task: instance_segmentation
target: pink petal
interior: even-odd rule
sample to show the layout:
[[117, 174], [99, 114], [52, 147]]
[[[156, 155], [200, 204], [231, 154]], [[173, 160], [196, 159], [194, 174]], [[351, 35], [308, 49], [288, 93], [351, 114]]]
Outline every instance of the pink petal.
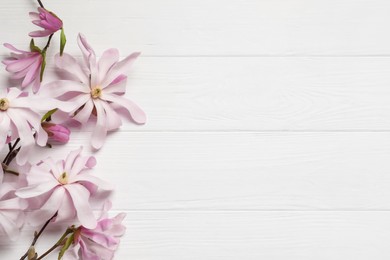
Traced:
[[27, 122], [20, 117], [20, 111], [18, 115], [13, 111], [10, 109], [8, 109], [7, 112], [10, 117], [12, 121], [15, 125], [17, 129], [19, 137], [21, 138], [21, 148], [16, 157], [16, 162], [20, 165], [24, 165], [27, 161], [28, 157], [28, 153], [31, 149], [34, 143], [34, 140], [32, 132], [30, 127]]
[[80, 155], [82, 151], [82, 147], [80, 147], [80, 148], [73, 151], [69, 153], [65, 161], [64, 170], [65, 172], [70, 173], [72, 168], [75, 161]]
[[88, 63], [89, 65], [89, 58], [91, 54], [92, 56], [90, 57], [96, 57], [95, 53], [91, 46], [90, 46], [86, 40], [85, 36], [81, 34], [79, 34], [77, 39], [80, 50], [81, 49], [84, 59], [87, 65]]
[[14, 60], [8, 63], [7, 67], [6, 65], [6, 70], [9, 72], [17, 72], [25, 69], [32, 65], [35, 61], [36, 63], [37, 57], [35, 56], [31, 56], [31, 57], [23, 59], [18, 60]]
[[80, 173], [83, 169], [85, 169], [88, 164], [89, 161], [91, 160], [95, 162], [96, 162], [96, 159], [92, 156], [77, 156], [74, 161], [69, 173], [72, 180], [73, 180], [74, 176], [75, 176]]
[[32, 20], [39, 20], [40, 18], [39, 19], [39, 14], [35, 12], [29, 12], [29, 15]]
[[111, 67], [117, 63], [119, 59], [119, 53], [117, 49], [109, 49], [104, 52], [101, 57], [98, 64], [98, 69], [99, 73], [98, 80], [100, 82], [102, 82], [106, 76], [107, 72], [111, 69]]
[[39, 89], [41, 84], [40, 83], [40, 77], [36, 77], [36, 78], [33, 82], [32, 89], [34, 94], [35, 94], [37, 93]]
[[104, 88], [104, 92], [106, 93], [119, 94], [123, 94], [126, 92], [127, 76], [121, 75], [117, 78], [110, 84]]
[[90, 73], [90, 86], [93, 87], [98, 86], [98, 70], [96, 62], [96, 58], [91, 53], [89, 57], [88, 57]]
[[74, 119], [81, 123], [83, 125], [85, 125], [90, 117], [93, 109], [94, 105], [92, 100], [88, 100], [85, 104], [83, 108], [79, 111], [77, 113], [73, 118]]
[[63, 95], [68, 92], [69, 92], [90, 93], [90, 89], [82, 83], [77, 82], [68, 80], [57, 80], [44, 85], [42, 88], [41, 92], [46, 96], [54, 97], [58, 97]]
[[31, 53], [27, 51], [20, 50], [16, 48], [12, 45], [8, 43], [4, 43], [3, 45], [7, 48], [13, 51], [20, 53]]
[[53, 32], [49, 30], [39, 30], [31, 32], [28, 35], [31, 37], [45, 37], [51, 35]]
[[59, 185], [59, 183], [54, 181], [48, 181], [50, 182], [45, 182], [35, 185], [22, 188], [16, 191], [16, 195], [21, 198], [29, 198], [36, 197], [45, 193], [48, 192], [54, 188]]
[[113, 108], [111, 108], [111, 106], [105, 102], [101, 102], [101, 104], [103, 107], [107, 116], [107, 130], [110, 131], [117, 129], [122, 125], [122, 122], [119, 116]]
[[90, 82], [89, 81], [88, 77], [81, 67], [80, 65], [75, 58], [68, 54], [64, 53], [61, 57], [58, 53], [55, 57], [55, 63], [57, 67], [68, 72], [69, 73], [76, 76], [80, 81], [86, 84]]
[[91, 208], [88, 202], [90, 194], [86, 188], [79, 184], [73, 184], [69, 185], [66, 185], [65, 187], [71, 197], [77, 213], [77, 217], [81, 224], [85, 227], [91, 229], [95, 228], [97, 224], [97, 222], [94, 216]]
[[[9, 218], [5, 217], [0, 211], [0, 230], [2, 229], [11, 240], [14, 241], [18, 238], [19, 230], [14, 222], [12, 222]], [[2, 233], [1, 231], [0, 233]]]
[[4, 115], [3, 117], [2, 115], [2, 120], [0, 120], [0, 142], [3, 144], [5, 144], [5, 141], [7, 137], [8, 132], [10, 129], [10, 120], [8, 116]]
[[31, 213], [29, 217], [29, 222], [33, 225], [35, 226], [40, 225], [49, 219], [57, 212], [61, 205], [60, 201], [62, 201], [65, 194], [65, 189], [61, 186], [56, 187], [53, 192], [49, 198], [41, 208]]
[[0, 201], [0, 209], [3, 210], [21, 210], [20, 203], [20, 199], [16, 197], [9, 199]]
[[94, 100], [94, 102], [97, 114], [97, 120], [95, 128], [92, 134], [92, 145], [95, 149], [99, 149], [103, 146], [107, 133], [107, 128], [106, 123], [107, 121], [105, 112], [100, 102], [96, 100]]
[[146, 115], [142, 109], [137, 105], [133, 102], [129, 100], [119, 96], [113, 94], [105, 93], [103, 94], [102, 99], [109, 101], [110, 101], [123, 107], [127, 109], [131, 116], [131, 117], [136, 123], [140, 124], [144, 124], [146, 121]]
[[56, 218], [56, 222], [59, 222], [73, 220], [73, 219], [76, 215], [76, 212], [72, 201], [70, 197], [71, 196], [64, 196], [62, 201], [61, 206], [58, 210], [58, 214]]
[[126, 74], [136, 59], [136, 58], [141, 54], [137, 52], [130, 55], [121, 61], [115, 64], [115, 66], [111, 69], [109, 73], [101, 84], [103, 88], [107, 86], [111, 83], [119, 76], [123, 74]]
[[27, 73], [22, 83], [22, 87], [25, 87], [31, 84], [35, 78], [39, 77], [41, 64], [42, 62], [42, 58], [38, 59], [32, 64]]
[[113, 189], [112, 185], [90, 174], [84, 173], [86, 174], [79, 174], [77, 175], [73, 178], [72, 179], [73, 182], [87, 182], [92, 184], [104, 190], [111, 190]]

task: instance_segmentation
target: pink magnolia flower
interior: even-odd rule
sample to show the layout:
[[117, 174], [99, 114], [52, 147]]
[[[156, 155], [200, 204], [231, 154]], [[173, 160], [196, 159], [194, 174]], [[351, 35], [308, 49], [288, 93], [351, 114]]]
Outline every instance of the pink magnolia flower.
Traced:
[[61, 19], [60, 19], [53, 13], [41, 7], [38, 7], [38, 13], [36, 12], [31, 12], [29, 13], [32, 20], [33, 20], [32, 23], [44, 29], [45, 30], [40, 30], [31, 32], [30, 31], [29, 36], [34, 37], [45, 37], [50, 35], [61, 29], [63, 27], [63, 23]]
[[48, 99], [44, 102], [40, 99], [36, 97], [29, 97], [26, 93], [14, 88], [12, 88], [7, 91], [6, 89], [0, 89], [0, 143], [4, 144], [9, 140], [9, 136], [13, 140], [20, 138], [20, 142], [21, 148], [16, 157], [16, 161], [20, 166], [27, 162], [28, 155], [35, 143], [41, 146], [45, 146], [48, 136], [41, 126], [41, 117], [37, 111], [40, 110], [49, 110], [50, 104], [54, 104]]
[[96, 227], [97, 223], [92, 211], [89, 200], [91, 195], [94, 195], [98, 188], [109, 190], [111, 189], [110, 185], [95, 176], [91, 175], [91, 170], [97, 162], [93, 156], [81, 156], [82, 147], [70, 153], [66, 160], [55, 161], [50, 157], [44, 160], [40, 163], [32, 167], [26, 177], [28, 186], [20, 189], [15, 194], [21, 198], [30, 199], [30, 208], [32, 212], [29, 217], [31, 225], [38, 225], [42, 224], [53, 216], [57, 212], [54, 222], [68, 221], [77, 218], [83, 226], [92, 229]]
[[118, 247], [120, 242], [120, 237], [125, 233], [126, 227], [121, 223], [127, 214], [121, 213], [112, 218], [109, 218], [106, 210], [103, 215], [99, 219], [96, 228], [92, 229], [89, 229], [82, 226], [75, 231], [73, 247], [68, 250], [64, 256], [64, 260], [82, 259], [89, 260], [98, 260], [102, 259], [107, 260], [113, 259], [114, 254]]
[[13, 241], [14, 241], [18, 238], [20, 230], [24, 223], [24, 215], [23, 211], [27, 206], [27, 202], [15, 196], [15, 187], [11, 183], [5, 182], [0, 184], [0, 237], [5, 236]]
[[20, 50], [16, 48], [10, 44], [7, 43], [3, 45], [11, 50], [11, 57], [8, 58], [2, 61], [6, 66], [6, 70], [12, 74], [11, 77], [13, 79], [23, 79], [21, 86], [24, 88], [32, 84], [33, 91], [36, 93], [40, 86], [40, 75], [43, 58], [40, 52], [36, 51], [26, 51]]
[[70, 131], [66, 126], [59, 124], [55, 124], [47, 122], [43, 122], [42, 125], [43, 129], [47, 132], [48, 136], [48, 143], [51, 144], [64, 144], [68, 142], [69, 141]]
[[70, 114], [72, 118], [83, 125], [86, 124], [92, 115], [96, 116], [96, 124], [92, 136], [92, 146], [96, 149], [100, 149], [104, 143], [108, 131], [111, 131], [119, 128], [122, 122], [116, 110], [121, 107], [126, 109], [129, 113], [129, 116], [137, 123], [142, 124], [146, 122], [146, 114], [135, 103], [127, 99], [123, 96], [126, 90], [126, 81], [128, 77], [124, 75], [140, 53], [134, 53], [119, 62], [119, 54], [117, 49], [109, 49], [104, 52], [99, 61], [96, 60], [96, 56], [93, 50], [82, 35], [78, 35], [78, 40], [79, 46], [83, 54], [85, 66], [80, 65], [73, 57], [65, 53], [61, 56], [57, 55], [55, 58], [57, 67], [75, 76], [76, 80], [61, 80], [46, 84], [41, 92], [61, 100], [68, 101], [73, 105], [73, 109]]

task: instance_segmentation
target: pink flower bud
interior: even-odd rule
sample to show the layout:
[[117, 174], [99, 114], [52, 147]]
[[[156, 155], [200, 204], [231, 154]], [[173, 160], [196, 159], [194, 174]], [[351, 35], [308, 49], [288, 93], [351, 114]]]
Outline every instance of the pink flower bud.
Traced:
[[53, 13], [43, 8], [39, 7], [38, 9], [38, 13], [34, 12], [30, 12], [30, 16], [33, 20], [32, 23], [44, 29], [45, 30], [32, 31], [34, 32], [29, 33], [29, 36], [34, 37], [45, 37], [50, 35], [61, 29], [63, 26], [63, 22]]
[[48, 143], [51, 144], [64, 144], [68, 142], [69, 141], [70, 131], [67, 127], [59, 124], [55, 124], [46, 122], [43, 122], [42, 125], [43, 129], [48, 133]]

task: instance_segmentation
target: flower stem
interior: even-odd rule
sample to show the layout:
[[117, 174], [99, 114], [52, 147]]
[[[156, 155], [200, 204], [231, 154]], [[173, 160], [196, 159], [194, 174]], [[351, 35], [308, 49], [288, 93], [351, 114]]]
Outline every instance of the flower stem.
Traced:
[[51, 40], [54, 34], [54, 33], [50, 35], [47, 42], [46, 46], [43, 48], [42, 53], [46, 53], [46, 52], [50, 45]]
[[40, 6], [40, 7], [45, 8], [41, 1], [42, 0], [37, 0]]
[[[5, 158], [4, 157], [3, 163], [7, 165], [9, 165], [12, 160], [14, 157], [11, 156], [12, 153], [14, 153], [16, 147], [20, 140], [20, 138], [17, 138], [15, 142], [12, 146], [9, 144], [9, 151]], [[9, 159], [12, 158], [11, 160]]]
[[3, 169], [5, 173], [9, 173], [14, 175], [19, 176], [19, 173], [15, 171], [7, 169]]
[[[57, 212], [47, 221], [46, 222], [38, 233], [35, 230], [34, 237], [34, 238], [31, 244], [31, 246], [34, 246], [36, 243], [38, 239], [44, 231], [48, 225], [51, 221], [53, 219], [57, 216]], [[22, 260], [26, 258], [28, 254], [28, 249], [25, 254], [19, 259]]]
[[52, 252], [53, 251], [58, 247], [62, 245], [65, 241], [66, 237], [70, 234], [74, 232], [74, 229], [72, 228], [67, 228], [67, 229], [63, 234], [59, 240], [50, 248], [44, 253], [39, 257], [36, 259], [38, 260], [42, 259]]

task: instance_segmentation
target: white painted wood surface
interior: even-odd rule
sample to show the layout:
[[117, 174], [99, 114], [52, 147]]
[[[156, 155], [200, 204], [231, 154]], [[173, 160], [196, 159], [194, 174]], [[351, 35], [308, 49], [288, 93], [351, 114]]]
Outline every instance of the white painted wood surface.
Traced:
[[[68, 38], [67, 52], [79, 55], [75, 39], [79, 30], [86, 35], [98, 54], [110, 47], [118, 47], [123, 56], [135, 50], [143, 52], [130, 77], [128, 95], [147, 111], [149, 122], [144, 127], [125, 122], [120, 131], [110, 134], [106, 144], [96, 155], [98, 160], [97, 173], [118, 186], [114, 197], [114, 212], [127, 211], [126, 224], [128, 228], [115, 259], [158, 260], [183, 260], [292, 259], [301, 260], [324, 259], [382, 260], [390, 258], [390, 79], [390, 2], [386, 0], [191, 0], [138, 0], [45, 1], [47, 6], [63, 18]], [[26, 13], [37, 6], [33, 0], [14, 1], [6, 0], [0, 8], [0, 34], [3, 42], [13, 43], [18, 47], [28, 47], [27, 33], [33, 29]], [[0, 245], [0, 259], [15, 259], [22, 254], [30, 240], [32, 228], [27, 226], [19, 243]], [[74, 132], [70, 143], [64, 147], [41, 153], [60, 157], [79, 145], [88, 145], [89, 128]], [[57, 235], [51, 232], [38, 244], [41, 249], [48, 247]], [[0, 72], [0, 83], [7, 86], [6, 74]], [[3, 58], [8, 51], [2, 48], [0, 54]], [[52, 46], [59, 45], [56, 38]]]

